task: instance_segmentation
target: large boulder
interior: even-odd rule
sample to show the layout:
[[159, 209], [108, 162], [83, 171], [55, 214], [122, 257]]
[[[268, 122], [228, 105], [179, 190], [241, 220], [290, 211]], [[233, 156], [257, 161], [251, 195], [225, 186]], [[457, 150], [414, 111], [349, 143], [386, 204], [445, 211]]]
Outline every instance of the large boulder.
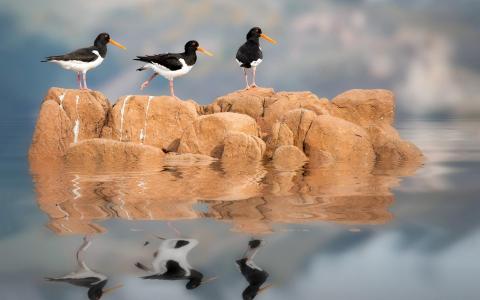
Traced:
[[282, 170], [296, 170], [302, 167], [308, 160], [306, 156], [298, 147], [291, 145], [284, 145], [277, 148], [273, 154], [272, 161], [275, 168]]
[[302, 108], [298, 108], [300, 109], [295, 109], [288, 112], [283, 116], [282, 121], [284, 123], [288, 126], [292, 133], [293, 139], [293, 144], [303, 151], [304, 147], [304, 141], [307, 133], [312, 123], [316, 116], [314, 112], [310, 110]]
[[266, 148], [265, 143], [263, 140], [256, 136], [248, 135], [244, 133], [240, 132], [230, 132], [225, 136], [224, 143], [224, 147], [222, 156], [222, 160], [235, 160], [244, 161], [261, 160], [263, 157]]
[[373, 164], [375, 158], [375, 154], [367, 132], [362, 128], [345, 120], [330, 116], [325, 115], [321, 115], [316, 117], [312, 123], [310, 128], [307, 133], [305, 140], [305, 153], [310, 157], [318, 155], [317, 152], [324, 151], [330, 153], [337, 162], [346, 163], [356, 165], [360, 164], [365, 165], [369, 165]]
[[198, 115], [196, 110], [195, 105], [192, 101], [182, 101], [170, 96], [162, 96], [156, 97], [150, 96], [132, 95], [120, 98], [114, 106], [108, 121], [107, 128], [104, 129], [103, 137], [110, 138], [117, 140], [146, 144], [173, 151], [177, 148], [181, 137], [186, 129], [194, 122]]
[[226, 136], [229, 132], [241, 132], [253, 136], [258, 136], [259, 130], [257, 124], [254, 119], [247, 115], [228, 112], [222, 112], [208, 115], [204, 115], [197, 118], [190, 127], [186, 129], [180, 140], [178, 152], [183, 153], [194, 153], [203, 154], [218, 158], [221, 158], [223, 152], [224, 140]]
[[58, 88], [51, 88], [45, 97], [41, 106], [34, 133], [32, 142], [29, 153], [29, 157], [33, 165], [60, 160], [65, 153], [70, 143], [75, 143], [85, 139], [95, 138], [100, 136], [103, 127], [106, 121], [106, 118], [111, 106], [106, 97], [101, 93], [94, 91], [75, 90]]
[[269, 132], [273, 125], [283, 117], [288, 112], [300, 108], [304, 108], [312, 111], [318, 115], [328, 115], [331, 105], [329, 101], [324, 98], [320, 99], [314, 94], [310, 92], [278, 92], [270, 98], [264, 111], [264, 123], [263, 131]]
[[263, 116], [265, 106], [270, 98], [274, 95], [273, 89], [265, 88], [252, 88], [252, 89], [236, 91], [220, 97], [216, 99], [213, 103], [207, 106], [207, 112], [211, 113], [226, 112], [234, 112], [248, 115], [257, 120]]
[[107, 139], [96, 139], [85, 140], [71, 146], [66, 153], [65, 158], [67, 165], [75, 169], [79, 168], [83, 170], [105, 170], [145, 168], [145, 167], [154, 168], [160, 168], [163, 164], [164, 153], [161, 149], [151, 146], [128, 142], [123, 142]]
[[353, 89], [337, 95], [332, 101], [332, 105], [331, 114], [335, 116], [354, 123], [363, 127], [373, 124], [382, 124], [390, 125], [394, 123], [395, 105], [395, 101], [393, 92], [381, 89]]
[[293, 145], [294, 141], [294, 137], [292, 132], [289, 127], [285, 123], [281, 122], [276, 122], [273, 126], [270, 134], [266, 138], [266, 157], [271, 158], [275, 149], [283, 145]]

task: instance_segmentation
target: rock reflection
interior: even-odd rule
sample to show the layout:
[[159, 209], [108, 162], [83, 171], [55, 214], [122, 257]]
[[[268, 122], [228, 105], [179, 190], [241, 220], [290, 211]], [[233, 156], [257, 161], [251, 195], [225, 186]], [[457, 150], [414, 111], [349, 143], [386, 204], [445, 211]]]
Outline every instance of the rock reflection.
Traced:
[[[122, 165], [106, 170], [91, 169], [87, 166], [67, 166], [32, 169], [39, 206], [49, 217], [48, 227], [57, 234], [92, 234], [106, 231], [98, 223], [104, 220], [115, 218], [131, 220], [173, 220], [202, 218], [206, 217], [232, 223], [234, 230], [254, 234], [271, 232], [274, 223], [302, 223], [320, 221], [329, 221], [353, 224], [379, 224], [388, 222], [394, 217], [388, 210], [394, 199], [391, 189], [399, 184], [401, 176], [412, 175], [419, 165], [393, 168], [391, 164], [378, 164], [374, 166], [362, 167], [337, 164], [320, 168], [304, 168], [296, 170], [279, 170], [267, 164], [257, 163], [243, 164], [214, 161], [198, 163], [170, 161], [167, 165], [134, 167]], [[198, 204], [205, 204], [209, 210], [197, 211]]]
[[253, 299], [260, 293], [266, 290], [272, 286], [270, 285], [266, 285], [262, 287], [267, 280], [269, 276], [268, 272], [257, 266], [253, 260], [259, 249], [263, 244], [263, 240], [252, 239], [254, 240], [249, 241], [247, 250], [241, 259], [236, 260], [236, 263], [241, 273], [245, 279], [248, 283], [248, 286], [243, 290], [242, 295], [243, 300], [249, 300]]
[[82, 244], [78, 249], [75, 254], [77, 265], [77, 270], [67, 275], [59, 277], [47, 277], [46, 280], [53, 282], [64, 282], [76, 286], [87, 288], [88, 290], [87, 294], [89, 299], [94, 300], [98, 300], [104, 295], [113, 291], [123, 286], [122, 284], [111, 288], [104, 289], [108, 282], [108, 276], [93, 270], [88, 267], [85, 261], [85, 253], [92, 243], [91, 239], [87, 236], [85, 236]]

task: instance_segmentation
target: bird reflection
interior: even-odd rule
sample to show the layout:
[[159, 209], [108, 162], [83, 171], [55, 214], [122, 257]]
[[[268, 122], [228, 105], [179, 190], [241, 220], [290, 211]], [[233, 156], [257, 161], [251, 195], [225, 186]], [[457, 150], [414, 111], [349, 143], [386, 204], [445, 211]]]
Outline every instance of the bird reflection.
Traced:
[[236, 263], [239, 268], [241, 273], [249, 284], [242, 293], [243, 300], [249, 300], [253, 299], [260, 293], [271, 287], [271, 285], [261, 286], [265, 283], [269, 276], [267, 272], [258, 267], [253, 260], [259, 249], [264, 243], [262, 240], [254, 239], [249, 241], [247, 250], [241, 259], [237, 260]]
[[[204, 275], [199, 271], [195, 269], [189, 264], [187, 256], [190, 251], [198, 245], [198, 240], [194, 239], [184, 239], [180, 238], [166, 239], [159, 237], [157, 238], [162, 239], [157, 251], [153, 253], [152, 269], [139, 262], [135, 264], [139, 269], [152, 273], [152, 274], [142, 277], [142, 279], [173, 280], [187, 280], [186, 289], [194, 289], [205, 283], [209, 282], [215, 279], [215, 278], [204, 279]], [[150, 243], [146, 242], [144, 246], [148, 245]]]
[[90, 269], [85, 262], [85, 253], [92, 243], [90, 237], [85, 236], [82, 244], [76, 252], [76, 259], [78, 266], [76, 271], [67, 275], [60, 277], [51, 277], [45, 278], [49, 281], [56, 282], [65, 282], [77, 286], [88, 288], [88, 299], [93, 300], [98, 300], [104, 295], [121, 287], [121, 285], [106, 289], [104, 289], [108, 281], [108, 277], [105, 275]]

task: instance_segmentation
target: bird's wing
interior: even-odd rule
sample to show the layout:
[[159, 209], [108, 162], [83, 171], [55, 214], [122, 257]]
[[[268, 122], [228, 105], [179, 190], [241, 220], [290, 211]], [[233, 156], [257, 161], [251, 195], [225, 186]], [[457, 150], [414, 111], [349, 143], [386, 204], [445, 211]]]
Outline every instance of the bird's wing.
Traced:
[[242, 63], [251, 63], [246, 55], [247, 51], [248, 52], [246, 43], [245, 45], [244, 43], [238, 50], [236, 55], [236, 59]]
[[100, 279], [95, 277], [89, 277], [85, 278], [45, 278], [49, 281], [60, 282], [66, 282], [77, 286], [88, 287], [100, 281]]
[[136, 60], [149, 63], [157, 64], [167, 68], [172, 71], [179, 70], [181, 69], [183, 65], [182, 64], [179, 60], [180, 57], [176, 54], [166, 53], [168, 54], [161, 54], [149, 56], [137, 56]]
[[86, 62], [90, 62], [95, 60], [98, 58], [98, 54], [96, 54], [92, 51], [96, 50], [92, 47], [87, 47], [89, 48], [82, 48], [66, 54], [62, 55], [50, 56], [46, 58], [46, 61], [58, 60], [61, 61], [68, 61], [73, 60]]

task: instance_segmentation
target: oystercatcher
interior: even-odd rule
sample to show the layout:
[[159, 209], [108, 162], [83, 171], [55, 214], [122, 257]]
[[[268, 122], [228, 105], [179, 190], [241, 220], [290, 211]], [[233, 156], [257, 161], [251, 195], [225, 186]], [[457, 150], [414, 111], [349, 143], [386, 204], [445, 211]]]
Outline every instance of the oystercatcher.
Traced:
[[239, 268], [241, 273], [244, 277], [248, 283], [248, 285], [242, 293], [242, 298], [245, 300], [251, 300], [255, 298], [258, 294], [266, 290], [271, 287], [271, 285], [261, 286], [265, 283], [269, 276], [268, 272], [265, 271], [256, 265], [253, 260], [254, 256], [258, 253], [259, 247], [263, 245], [263, 240], [254, 239], [249, 242], [248, 247], [246, 252], [241, 259], [237, 260], [236, 263]]
[[185, 44], [183, 53], [170, 53], [147, 56], [138, 56], [134, 60], [145, 62], [147, 63], [136, 71], [141, 71], [149, 69], [153, 70], [154, 72], [149, 79], [141, 84], [141, 90], [147, 87], [151, 81], [158, 75], [161, 75], [169, 81], [170, 92], [173, 97], [177, 98], [174, 94], [174, 86], [173, 82], [174, 78], [187, 74], [193, 67], [197, 59], [196, 52], [197, 50], [209, 56], [213, 56], [213, 54], [201, 47], [200, 48], [198, 41], [192, 40]]
[[123, 286], [124, 285], [119, 285], [108, 289], [104, 289], [108, 281], [108, 279], [106, 275], [97, 272], [90, 269], [86, 264], [83, 257], [84, 253], [91, 244], [91, 240], [86, 236], [83, 243], [77, 251], [76, 254], [76, 258], [78, 266], [78, 269], [74, 272], [64, 276], [52, 278], [53, 277], [45, 278], [49, 281], [56, 282], [65, 282], [77, 286], [88, 288], [87, 296], [91, 300], [98, 300], [104, 295], [110, 292]]
[[[96, 38], [93, 46], [79, 49], [63, 55], [49, 56], [41, 62], [51, 62], [59, 64], [63, 68], [67, 70], [74, 70], [77, 74], [77, 81], [79, 84], [80, 89], [88, 89], [86, 81], [86, 73], [90, 70], [99, 66], [105, 58], [107, 53], [107, 44], [110, 43], [122, 49], [126, 49], [124, 46], [112, 39], [108, 33], [100, 33]], [[83, 86], [81, 85], [83, 80]]]
[[187, 280], [186, 289], [194, 289], [216, 278], [203, 279], [203, 274], [197, 270], [193, 269], [189, 263], [188, 264], [187, 256], [190, 251], [198, 245], [198, 241], [194, 239], [164, 239], [157, 250], [154, 254], [154, 258], [152, 262], [153, 270], [138, 262], [134, 265], [140, 269], [148, 272], [152, 272], [154, 274], [142, 277], [142, 279], [173, 280]]
[[[262, 38], [276, 45], [277, 41], [268, 36], [262, 32], [261, 28], [257, 27], [253, 27], [247, 34], [246, 39], [247, 41], [242, 45], [239, 48], [236, 55], [236, 59], [238, 63], [243, 69], [246, 83], [246, 88], [244, 89], [249, 89], [251, 87], [256, 87], [255, 79], [256, 75], [256, 67], [262, 62], [263, 56], [262, 50], [259, 43], [259, 38]], [[253, 83], [249, 85], [247, 73], [247, 69], [252, 68], [253, 72]]]

